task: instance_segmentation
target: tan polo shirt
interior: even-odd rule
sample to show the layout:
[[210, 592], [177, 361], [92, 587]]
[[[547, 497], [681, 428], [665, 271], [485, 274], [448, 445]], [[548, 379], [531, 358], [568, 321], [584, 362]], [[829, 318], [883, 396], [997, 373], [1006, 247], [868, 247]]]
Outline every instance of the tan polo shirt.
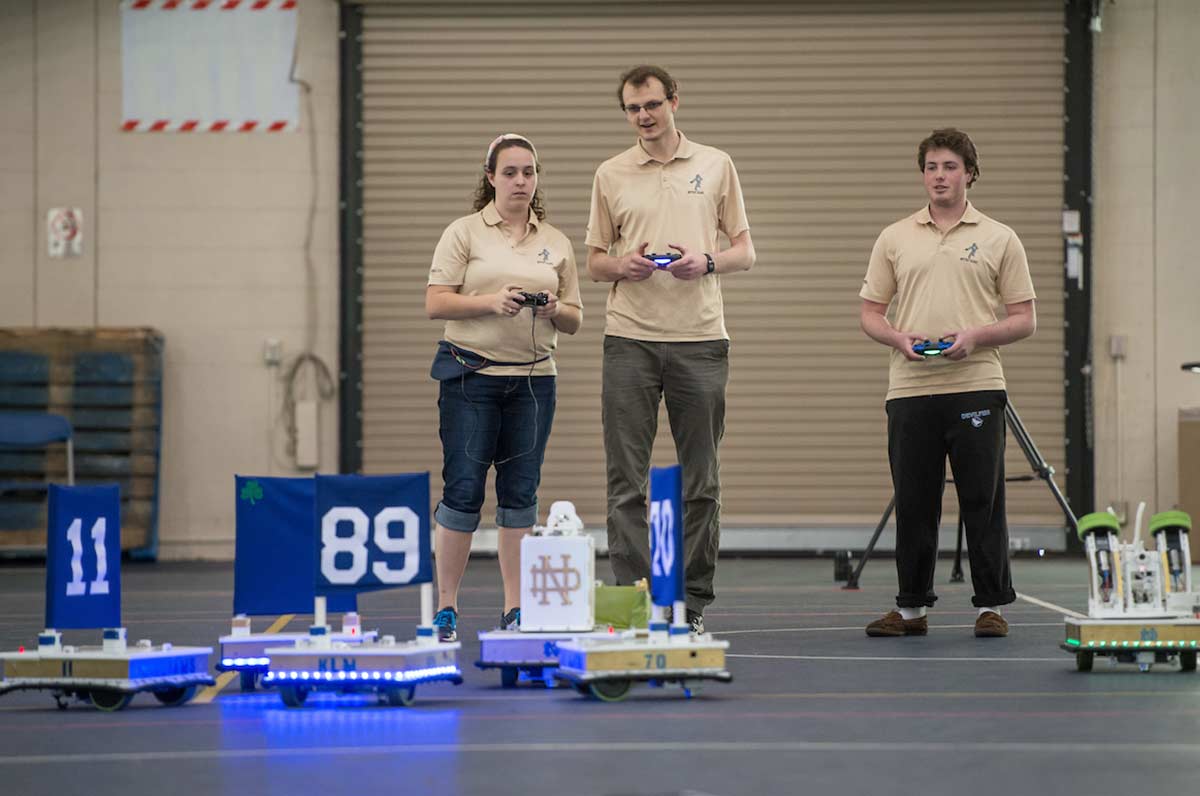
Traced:
[[[1024, 248], [1013, 230], [983, 214], [969, 203], [961, 221], [944, 235], [933, 221], [927, 207], [885, 228], [874, 245], [860, 298], [890, 306], [894, 329], [936, 341], [939, 335], [955, 330], [992, 324], [998, 320], [1001, 306], [1036, 299]], [[888, 399], [971, 391], [1006, 389], [998, 346], [977, 347], [967, 358], [957, 361], [935, 357], [916, 362], [905, 359], [898, 350], [891, 350]]]
[[[640, 139], [634, 146], [601, 164], [595, 174], [586, 244], [619, 257], [638, 249], [643, 242], [649, 242], [647, 253], [665, 254], [673, 252], [668, 243], [689, 246], [702, 253], [716, 253], [720, 231], [732, 239], [749, 228], [739, 177], [730, 157], [721, 150], [692, 142], [681, 134], [679, 147], [670, 162], [657, 162], [643, 149]], [[642, 282], [620, 280], [611, 284], [607, 302], [605, 334], [641, 340], [671, 342], [727, 339], [719, 275], [713, 274], [693, 280], [680, 280], [665, 272], [658, 272]]]
[[[511, 283], [530, 293], [544, 292], [557, 295], [562, 304], [582, 309], [576, 264], [572, 247], [566, 236], [546, 221], [539, 221], [531, 211], [527, 235], [515, 245], [503, 232], [500, 215], [493, 202], [478, 212], [458, 219], [448, 226], [436, 247], [427, 285], [459, 286], [461, 295], [474, 296], [498, 292]], [[558, 333], [550, 319], [533, 319], [531, 308], [524, 308], [515, 316], [488, 315], [470, 319], [446, 321], [444, 336], [449, 342], [497, 361], [526, 362], [551, 354], [556, 349]], [[477, 371], [489, 375], [525, 375], [530, 373], [530, 365], [520, 366], [493, 366]], [[531, 375], [557, 375], [555, 361], [553, 357], [535, 365]]]

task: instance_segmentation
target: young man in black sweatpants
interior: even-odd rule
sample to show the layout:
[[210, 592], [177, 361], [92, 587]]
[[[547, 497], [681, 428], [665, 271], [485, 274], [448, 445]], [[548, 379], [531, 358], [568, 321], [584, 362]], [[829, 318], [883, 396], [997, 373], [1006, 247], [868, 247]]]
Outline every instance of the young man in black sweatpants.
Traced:
[[[891, 472], [896, 497], [898, 608], [866, 626], [867, 635], [881, 637], [927, 634], [926, 609], [936, 602], [933, 583], [946, 463], [948, 457], [965, 527], [977, 617], [974, 633], [980, 637], [1006, 636], [1009, 629], [999, 608], [1015, 600], [1009, 564], [1004, 482], [1005, 412], [1007, 397], [998, 348], [1031, 335], [1036, 328], [1035, 295], [1024, 250], [1014, 231], [981, 213], [967, 201], [966, 192], [980, 174], [975, 145], [966, 134], [952, 128], [935, 131], [919, 145], [917, 159], [929, 199], [928, 206], [886, 228], [876, 241], [862, 290], [861, 325], [866, 335], [892, 349], [886, 405]], [[994, 310], [1002, 303], [1007, 311], [1002, 320]]]

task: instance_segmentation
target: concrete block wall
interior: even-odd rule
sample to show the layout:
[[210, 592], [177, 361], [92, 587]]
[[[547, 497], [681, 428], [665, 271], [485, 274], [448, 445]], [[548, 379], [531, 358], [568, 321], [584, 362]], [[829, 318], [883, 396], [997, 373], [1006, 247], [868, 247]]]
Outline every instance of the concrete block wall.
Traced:
[[[233, 548], [233, 473], [293, 474], [283, 454], [280, 371], [263, 366], [264, 340], [281, 339], [288, 360], [303, 348], [307, 320], [302, 246], [310, 179], [307, 134], [316, 129], [319, 163], [314, 251], [318, 300], [315, 352], [337, 372], [337, 4], [323, 0], [300, 0], [300, 72], [314, 87], [315, 119], [304, 119], [304, 132], [282, 135], [127, 134], [119, 131], [121, 107], [120, 19], [117, 2], [5, 0], [0, 10], [0, 326], [150, 325], [163, 330], [167, 341], [160, 533], [162, 558], [230, 558]], [[1098, 502], [1147, 500], [1154, 511], [1178, 504], [1177, 414], [1181, 406], [1200, 406], [1200, 377], [1179, 371], [1181, 361], [1200, 358], [1200, 268], [1193, 231], [1200, 216], [1200, 47], [1200, 4], [1189, 0], [1125, 0], [1104, 3], [1103, 32], [1095, 34], [1094, 219], [1092, 282], [1094, 291], [1096, 492]], [[86, 219], [83, 257], [51, 261], [45, 254], [45, 215], [50, 206], [81, 206]], [[337, 460], [336, 406], [327, 402], [321, 409], [321, 471], [335, 471]], [[1111, 335], [1125, 336], [1128, 354], [1119, 369], [1107, 353]]]
[[[311, 187], [309, 135], [317, 135], [317, 210], [313, 241], [318, 301], [315, 351], [336, 374], [338, 313], [337, 229], [338, 5], [326, 0], [302, 0], [298, 9], [299, 75], [313, 85], [314, 120], [302, 115], [300, 132], [279, 134], [126, 133], [121, 131], [121, 29], [118, 3], [89, 0], [8, 0], [0, 5], [0, 159], [0, 326], [153, 326], [166, 335], [160, 527], [161, 558], [231, 558], [233, 553], [234, 473], [295, 475], [284, 454], [281, 372], [263, 365], [264, 341], [280, 339], [286, 363], [304, 348], [308, 320], [303, 245]], [[83, 256], [53, 261], [46, 254], [45, 212], [55, 206], [79, 206], [85, 215]], [[337, 403], [327, 401], [319, 414], [321, 471], [337, 470]], [[313, 395], [311, 378], [300, 385]]]
[[[1195, 233], [1200, 212], [1197, 184], [1200, 174], [1200, 110], [1200, 4], [1184, 0], [1123, 0], [1103, 3], [1103, 32], [1095, 35], [1093, 330], [1095, 353], [1096, 508], [1124, 500], [1132, 513], [1139, 499], [1148, 502], [1147, 512], [1179, 506], [1178, 415], [1181, 407], [1200, 406], [1200, 376], [1180, 371], [1181, 362], [1200, 360], [1200, 266]], [[1128, 356], [1119, 363], [1109, 355], [1111, 337], [1124, 337]]]

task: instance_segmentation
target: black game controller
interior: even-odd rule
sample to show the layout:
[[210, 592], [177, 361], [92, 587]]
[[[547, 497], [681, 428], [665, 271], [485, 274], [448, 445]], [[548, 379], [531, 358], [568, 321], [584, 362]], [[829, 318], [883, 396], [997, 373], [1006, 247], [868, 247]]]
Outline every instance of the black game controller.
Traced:
[[521, 291], [520, 294], [522, 296], [521, 307], [538, 307], [547, 305], [549, 298], [548, 294], [544, 292], [533, 294], [527, 292]]
[[645, 254], [645, 258], [654, 262], [657, 268], [662, 269], [668, 268], [671, 263], [681, 259], [681, 255], [677, 253], [669, 253], [667, 254]]
[[946, 350], [952, 347], [954, 343], [941, 340], [934, 342], [926, 340], [921, 343], [917, 343], [913, 345], [913, 352], [926, 357], [940, 356]]

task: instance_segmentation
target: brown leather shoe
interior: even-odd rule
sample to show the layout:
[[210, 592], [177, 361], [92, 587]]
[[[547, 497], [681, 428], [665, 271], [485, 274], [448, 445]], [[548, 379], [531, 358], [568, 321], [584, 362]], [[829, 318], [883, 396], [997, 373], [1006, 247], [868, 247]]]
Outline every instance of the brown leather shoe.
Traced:
[[866, 626], [866, 635], [873, 637], [895, 637], [909, 635], [925, 636], [928, 631], [928, 621], [926, 616], [911, 620], [905, 620], [898, 611], [890, 611], [881, 618], [872, 622]]
[[1005, 637], [1008, 633], [1008, 623], [1001, 615], [993, 611], [987, 611], [979, 615], [975, 623], [974, 632], [976, 637], [980, 638], [991, 637]]

